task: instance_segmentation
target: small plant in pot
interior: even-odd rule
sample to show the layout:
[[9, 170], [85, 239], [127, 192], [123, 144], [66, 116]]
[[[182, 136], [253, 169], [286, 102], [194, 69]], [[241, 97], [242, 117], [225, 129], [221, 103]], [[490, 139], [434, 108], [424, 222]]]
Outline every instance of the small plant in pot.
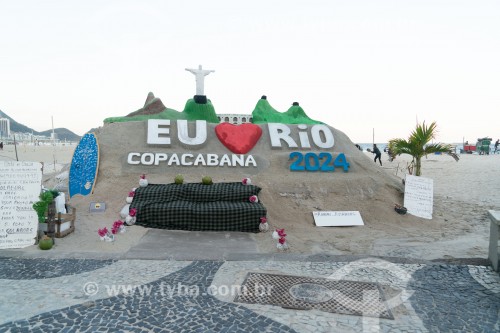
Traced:
[[41, 200], [33, 204], [33, 208], [36, 212], [38, 217], [39, 224], [45, 222], [45, 214], [48, 208], [48, 207], [54, 199], [59, 193], [56, 191], [48, 191], [41, 193], [39, 197]]

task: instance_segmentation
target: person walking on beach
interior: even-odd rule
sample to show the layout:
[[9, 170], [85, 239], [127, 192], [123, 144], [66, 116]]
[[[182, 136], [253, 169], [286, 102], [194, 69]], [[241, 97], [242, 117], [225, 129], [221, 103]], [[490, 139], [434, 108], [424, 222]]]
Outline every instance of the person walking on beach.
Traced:
[[372, 153], [376, 154], [375, 155], [374, 162], [378, 161], [376, 160], [378, 159], [381, 166], [382, 166], [381, 157], [381, 153], [379, 149], [376, 144], [373, 144], [373, 149]]
[[500, 143], [500, 139], [496, 139], [498, 140], [496, 141], [494, 146], [495, 148], [494, 153], [496, 153], [498, 149], [498, 147]]

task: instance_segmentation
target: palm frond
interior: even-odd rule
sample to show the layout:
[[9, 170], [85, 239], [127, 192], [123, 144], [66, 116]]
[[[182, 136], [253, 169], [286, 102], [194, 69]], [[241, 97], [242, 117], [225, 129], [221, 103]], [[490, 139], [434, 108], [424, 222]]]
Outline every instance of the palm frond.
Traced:
[[457, 161], [459, 160], [459, 156], [456, 154], [451, 145], [437, 143], [428, 144], [435, 138], [437, 131], [436, 121], [427, 126], [424, 121], [422, 124], [417, 124], [416, 128], [412, 131], [407, 140], [401, 139], [393, 139], [389, 141], [389, 148], [394, 156], [395, 155], [408, 154], [412, 156], [416, 166], [416, 175], [420, 175], [420, 162], [421, 158], [429, 154], [436, 153], [446, 153]]
[[432, 144], [425, 146], [424, 151], [425, 151], [425, 155], [436, 153], [445, 153], [453, 158], [457, 161], [459, 161], [459, 157], [455, 152], [452, 146], [447, 144], [435, 143], [436, 144]]

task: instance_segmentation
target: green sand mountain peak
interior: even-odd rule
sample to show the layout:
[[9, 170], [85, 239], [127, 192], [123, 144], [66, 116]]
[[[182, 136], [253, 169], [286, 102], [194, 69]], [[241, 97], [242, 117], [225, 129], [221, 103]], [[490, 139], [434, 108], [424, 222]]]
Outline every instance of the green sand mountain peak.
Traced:
[[252, 113], [253, 123], [257, 124], [266, 123], [273, 123], [296, 124], [319, 124], [323, 122], [314, 120], [308, 117], [304, 110], [296, 103], [290, 107], [287, 111], [283, 113], [279, 112], [271, 106], [267, 99], [261, 98], [257, 103]]
[[104, 119], [104, 123], [124, 122], [133, 121], [142, 121], [150, 119], [191, 120], [189, 121], [199, 120], [205, 120], [211, 123], [219, 123], [219, 120], [215, 112], [215, 110], [210, 100], [207, 99], [207, 104], [198, 104], [192, 99], [187, 100], [183, 111], [181, 112], [165, 107], [159, 98], [155, 97], [150, 91], [146, 100], [144, 107], [133, 112], [123, 117], [111, 117]]
[[[185, 120], [193, 121], [198, 120], [205, 120], [210, 123], [219, 123], [220, 121], [210, 100], [208, 98], [206, 104], [197, 104], [194, 99], [188, 99], [182, 112], [165, 107], [159, 98], [155, 97], [153, 93], [150, 92], [143, 107], [123, 117], [112, 117], [104, 119], [104, 123], [108, 123], [134, 121], [143, 121], [149, 119], [156, 119]], [[263, 97], [257, 103], [252, 113], [253, 123], [258, 124], [273, 123], [296, 124], [321, 124], [322, 122], [314, 120], [308, 117], [304, 110], [295, 102], [287, 111], [282, 113], [273, 108], [270, 104], [267, 99]]]

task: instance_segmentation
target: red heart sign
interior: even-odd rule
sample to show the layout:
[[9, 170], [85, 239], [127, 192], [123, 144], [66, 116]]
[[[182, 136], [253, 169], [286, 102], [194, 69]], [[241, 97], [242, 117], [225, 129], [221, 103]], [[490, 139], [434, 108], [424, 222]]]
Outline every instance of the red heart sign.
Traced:
[[232, 152], [238, 154], [245, 154], [253, 148], [260, 138], [262, 134], [262, 129], [258, 125], [247, 123], [239, 125], [235, 125], [228, 123], [221, 123], [215, 127], [216, 134], [220, 142]]

